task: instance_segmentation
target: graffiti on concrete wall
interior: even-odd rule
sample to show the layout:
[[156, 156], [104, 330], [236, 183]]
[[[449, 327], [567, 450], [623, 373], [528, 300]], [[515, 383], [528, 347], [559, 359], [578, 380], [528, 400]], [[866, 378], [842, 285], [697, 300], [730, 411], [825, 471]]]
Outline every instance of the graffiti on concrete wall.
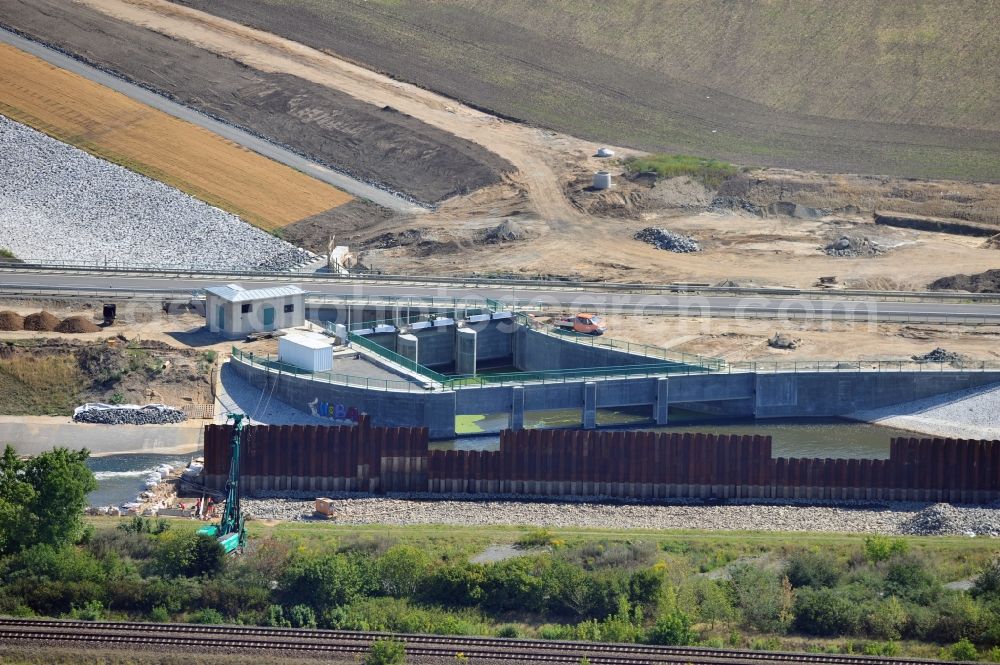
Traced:
[[319, 417], [329, 418], [338, 421], [349, 421], [353, 423], [357, 423], [361, 414], [359, 410], [355, 407], [337, 403], [331, 403], [315, 398], [313, 401], [308, 403], [311, 415]]

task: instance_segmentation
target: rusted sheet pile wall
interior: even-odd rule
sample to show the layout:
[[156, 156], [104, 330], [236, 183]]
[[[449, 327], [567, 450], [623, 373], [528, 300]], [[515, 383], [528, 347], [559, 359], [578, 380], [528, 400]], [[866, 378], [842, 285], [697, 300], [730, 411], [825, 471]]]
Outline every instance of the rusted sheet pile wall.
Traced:
[[497, 452], [460, 451], [430, 451], [428, 471], [431, 492], [475, 492], [548, 495], [599, 495], [646, 498], [691, 497], [756, 497], [770, 481], [771, 437], [731, 436], [637, 432], [598, 432], [578, 430], [508, 431], [501, 433], [501, 449]]
[[[569, 430], [527, 430], [502, 432], [500, 451], [429, 451], [426, 428], [377, 428], [365, 419], [356, 427], [276, 426], [251, 427], [245, 432], [241, 467], [244, 492], [271, 490], [309, 492], [409, 492], [570, 496], [611, 496], [637, 498], [758, 498], [853, 499], [984, 502], [1000, 499], [1000, 442], [934, 439], [893, 439], [889, 460], [799, 459], [771, 458], [771, 437]], [[210, 487], [223, 488], [228, 471], [230, 427], [209, 425], [205, 437], [206, 482]]]
[[[428, 435], [427, 428], [390, 428], [370, 427], [367, 418], [363, 416], [358, 426], [250, 426], [244, 431], [241, 448], [241, 490], [248, 495], [261, 490], [313, 492], [355, 491], [370, 492], [425, 491], [427, 484], [426, 470]], [[205, 433], [205, 478], [208, 487], [224, 488], [229, 469], [231, 426], [207, 425]]]

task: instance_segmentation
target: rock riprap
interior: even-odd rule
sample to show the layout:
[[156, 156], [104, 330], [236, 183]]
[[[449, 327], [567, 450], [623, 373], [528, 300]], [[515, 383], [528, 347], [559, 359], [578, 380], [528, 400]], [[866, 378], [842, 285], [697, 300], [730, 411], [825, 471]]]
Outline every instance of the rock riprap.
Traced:
[[73, 417], [74, 421], [94, 424], [131, 425], [166, 424], [180, 423], [186, 420], [186, 416], [181, 410], [161, 404], [150, 404], [142, 406], [134, 405], [114, 405], [95, 403], [88, 403], [76, 408]]
[[690, 237], [660, 228], [650, 227], [641, 230], [634, 235], [634, 239], [653, 245], [659, 249], [679, 253], [688, 253], [702, 251], [697, 241]]
[[228, 213], [207, 204], [162, 183], [140, 175], [51, 138], [28, 127], [0, 116], [0, 245], [26, 261], [68, 261], [229, 269], [288, 269], [310, 260], [312, 255]]

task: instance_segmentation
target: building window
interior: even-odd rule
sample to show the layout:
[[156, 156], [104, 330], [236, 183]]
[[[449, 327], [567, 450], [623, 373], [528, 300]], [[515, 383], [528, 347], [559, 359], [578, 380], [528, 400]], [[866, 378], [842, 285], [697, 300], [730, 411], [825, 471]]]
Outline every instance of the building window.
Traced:
[[252, 312], [253, 308], [252, 303], [248, 303], [246, 304], [242, 304], [241, 307], [241, 312], [245, 314], [248, 313]]
[[290, 313], [294, 312], [294, 304], [285, 304], [284, 307], [284, 313]]

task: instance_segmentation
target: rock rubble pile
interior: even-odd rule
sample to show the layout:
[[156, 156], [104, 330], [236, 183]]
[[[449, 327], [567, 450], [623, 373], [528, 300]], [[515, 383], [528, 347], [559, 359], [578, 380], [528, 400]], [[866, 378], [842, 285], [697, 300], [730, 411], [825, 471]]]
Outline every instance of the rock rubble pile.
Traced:
[[0, 116], [0, 229], [0, 244], [25, 261], [74, 261], [100, 264], [108, 262], [142, 265], [181, 266], [238, 270], [261, 269], [286, 270], [308, 261], [314, 256], [232, 215], [167, 186], [58, 141], [21, 124]]
[[[592, 498], [555, 502], [540, 496], [540, 501], [508, 500], [495, 496], [460, 497], [374, 496], [333, 494], [333, 520], [342, 524], [367, 525], [454, 524], [468, 526], [506, 525], [549, 527], [681, 529], [692, 528], [715, 530], [752, 530], [794, 532], [844, 532], [893, 534], [922, 533], [922, 528], [931, 536], [940, 528], [954, 529], [950, 533], [973, 531], [979, 535], [1000, 535], [1000, 509], [944, 507], [963, 517], [953, 519], [944, 526], [924, 525], [920, 516], [929, 511], [925, 504], [899, 502], [815, 504], [790, 500], [765, 504], [733, 500], [721, 505], [705, 505], [695, 500], [674, 502], [668, 506], [614, 501], [602, 503]], [[261, 492], [257, 498], [244, 499], [243, 509], [257, 519], [305, 520], [314, 518], [314, 503], [311, 494], [283, 492]]]
[[653, 245], [659, 249], [679, 253], [688, 253], [701, 251], [701, 248], [697, 241], [690, 237], [675, 233], [665, 229], [652, 227], [648, 227], [638, 232], [634, 235], [634, 239]]
[[878, 243], [864, 236], [842, 236], [828, 245], [823, 249], [827, 255], [838, 257], [851, 257], [849, 258], [879, 256], [885, 252], [885, 248]]
[[920, 363], [945, 363], [960, 364], [966, 360], [966, 357], [959, 353], [946, 351], [945, 349], [939, 347], [925, 354], [912, 356], [913, 360]]
[[1000, 510], [993, 508], [958, 507], [947, 504], [935, 504], [918, 512], [901, 525], [901, 532], [910, 535], [959, 535], [1000, 537]]
[[86, 404], [75, 409], [73, 420], [79, 422], [97, 424], [124, 425], [171, 424], [186, 421], [186, 416], [181, 410], [161, 404], [152, 404], [143, 406], [127, 405]]

